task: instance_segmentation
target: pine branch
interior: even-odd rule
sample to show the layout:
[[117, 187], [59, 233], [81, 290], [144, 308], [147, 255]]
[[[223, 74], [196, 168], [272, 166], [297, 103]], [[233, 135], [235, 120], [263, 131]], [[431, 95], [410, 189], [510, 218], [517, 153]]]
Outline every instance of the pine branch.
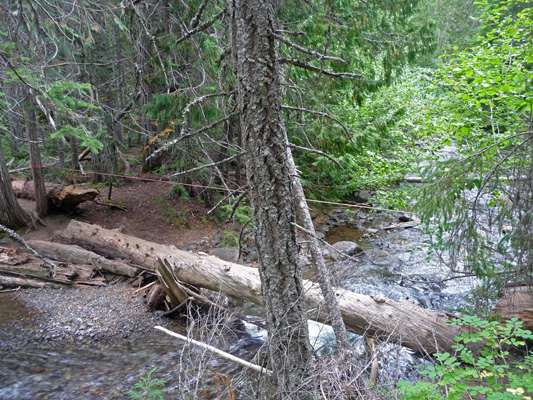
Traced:
[[210, 20], [199, 25], [195, 28], [188, 32], [177, 40], [175, 44], [177, 45], [189, 38], [195, 34], [208, 28], [216, 22], [226, 11], [225, 7], [223, 10], [222, 10], [218, 13]]
[[272, 33], [275, 38], [288, 45], [303, 53], [307, 54], [317, 59], [322, 60], [337, 61], [346, 64], [345, 60], [341, 58], [329, 56], [307, 49], [287, 39], [282, 36], [275, 33]]
[[346, 78], [365, 79], [364, 75], [352, 73], [337, 73], [325, 70], [321, 68], [313, 66], [309, 64], [302, 61], [284, 58], [278, 58], [278, 62], [282, 64], [290, 64], [302, 68], [315, 72], [325, 75], [330, 76], [342, 78]]
[[243, 152], [236, 154], [220, 161], [202, 165], [198, 167], [190, 169], [186, 171], [180, 172], [175, 173], [169, 176], [170, 177], [182, 175], [190, 173], [206, 168], [218, 165], [232, 160], [235, 158], [244, 154], [244, 152]]
[[285, 105], [281, 108], [291, 110], [300, 111], [316, 115], [332, 120], [339, 124], [342, 127], [352, 143], [355, 144], [352, 133], [348, 130], [348, 129], [341, 121], [334, 117], [326, 113], [313, 110], [304, 108], [289, 106]]
[[210, 0], [204, 0], [200, 6], [198, 11], [196, 15], [193, 18], [190, 25], [191, 29], [193, 29], [197, 27], [201, 20], [201, 19], [203, 12], [209, 1]]
[[337, 165], [341, 170], [345, 170], [339, 162], [337, 161], [331, 156], [324, 152], [314, 149], [300, 146], [290, 143], [287, 145], [291, 148], [297, 149], [301, 150], [318, 154], [329, 159]]

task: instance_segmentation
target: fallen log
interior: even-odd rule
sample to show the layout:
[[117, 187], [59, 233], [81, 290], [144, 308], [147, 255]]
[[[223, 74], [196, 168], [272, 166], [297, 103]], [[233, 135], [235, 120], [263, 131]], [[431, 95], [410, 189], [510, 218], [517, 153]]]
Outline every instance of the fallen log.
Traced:
[[45, 282], [34, 279], [13, 277], [11, 276], [4, 276], [0, 275], [0, 287], [6, 287], [19, 288], [17, 287], [28, 288], [62, 288], [66, 287], [66, 285], [50, 282]]
[[53, 260], [67, 263], [78, 264], [92, 264], [98, 271], [106, 271], [114, 274], [132, 277], [138, 275], [141, 271], [140, 269], [121, 262], [107, 259], [95, 253], [78, 246], [37, 240], [30, 240], [26, 242], [38, 252], [42, 255]]
[[523, 322], [522, 328], [533, 331], [533, 287], [524, 285], [520, 286], [506, 287], [503, 291], [502, 295], [493, 311], [504, 319], [518, 318], [518, 319]]
[[[46, 183], [45, 187], [48, 194], [48, 198], [49, 206], [64, 210], [71, 210], [84, 201], [93, 201], [100, 193], [97, 189], [84, 187], [79, 185], [64, 185], [52, 183]], [[35, 199], [35, 194], [33, 181], [22, 179], [12, 179], [11, 182], [13, 189], [18, 198]]]
[[[166, 260], [176, 278], [189, 284], [220, 292], [225, 295], [262, 305], [261, 287], [258, 269], [224, 261], [212, 256], [203, 256], [179, 250], [173, 246], [162, 245], [96, 226], [73, 220], [61, 235], [64, 239], [108, 257], [117, 257], [126, 258], [153, 270], [157, 268], [157, 259], [161, 258]], [[421, 308], [410, 301], [394, 301], [381, 296], [367, 296], [336, 288], [335, 292], [343, 318], [348, 329], [356, 333], [397, 342], [421, 354], [432, 353], [439, 351], [453, 351], [451, 346], [455, 344], [453, 339], [461, 334], [461, 328], [444, 322], [451, 318], [443, 312]], [[322, 296], [318, 285], [310, 281], [304, 281], [307, 305], [310, 311], [309, 318], [327, 322], [327, 316], [322, 309]]]
[[94, 276], [96, 271], [94, 267], [90, 265], [72, 265], [63, 263], [57, 268], [52, 276], [49, 268], [43, 268], [44, 262], [39, 258], [31, 254], [25, 253], [19, 250], [0, 247], [0, 279], [1, 285], [12, 287], [57, 288], [64, 287], [68, 287], [74, 284], [81, 284], [95, 286], [105, 286], [106, 284], [103, 278], [99, 276]]

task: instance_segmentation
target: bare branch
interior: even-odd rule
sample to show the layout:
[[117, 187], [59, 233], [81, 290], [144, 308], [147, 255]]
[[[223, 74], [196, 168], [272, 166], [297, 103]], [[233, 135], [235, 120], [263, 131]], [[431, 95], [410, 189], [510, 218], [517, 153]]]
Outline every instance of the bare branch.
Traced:
[[348, 78], [365, 79], [364, 75], [352, 73], [337, 73], [325, 70], [321, 68], [313, 66], [307, 63], [298, 60], [294, 60], [285, 58], [278, 59], [279, 63], [286, 64], [290, 64], [295, 66], [313, 71], [324, 75], [343, 78]]
[[344, 169], [341, 164], [337, 161], [331, 156], [324, 152], [315, 149], [303, 147], [290, 143], [287, 145], [291, 148], [293, 148], [318, 154], [322, 156], [327, 158], [333, 162], [342, 170], [344, 170]]
[[215, 23], [226, 11], [226, 9], [223, 9], [218, 13], [210, 20], [201, 24], [178, 39], [177, 40], [175, 44], [177, 45], [189, 38], [195, 34], [206, 29]]
[[351, 142], [355, 144], [352, 133], [348, 130], [348, 129], [341, 121], [334, 117], [326, 113], [313, 110], [304, 108], [289, 106], [284, 105], [282, 108], [290, 110], [300, 111], [308, 113], [317, 115], [334, 121], [340, 125], [342, 127], [349, 138]]
[[238, 199], [237, 197], [237, 202], [239, 202], [242, 197], [244, 197], [245, 194], [248, 187], [248, 183], [244, 186], [239, 188], [232, 191], [222, 199], [214, 206], [208, 211], [207, 210], [207, 214], [210, 214], [229, 198], [233, 197], [234, 193], [240, 193]]
[[42, 260], [44, 265], [49, 267], [51, 276], [54, 277], [58, 268], [54, 262], [49, 259], [44, 257], [39, 253], [27, 244], [27, 242], [19, 235], [14, 231], [1, 224], [0, 225], [0, 231], [7, 233], [11, 237], [18, 242], [27, 249], [33, 254], [37, 257]]
[[196, 15], [193, 18], [190, 25], [191, 29], [193, 29], [197, 27], [200, 22], [203, 12], [204, 11], [207, 4], [208, 4], [209, 0], [204, 0], [200, 6], [198, 11]]
[[297, 36], [300, 35], [305, 35], [305, 32], [301, 31], [297, 31], [279, 30], [275, 30], [274, 32], [278, 34], [285, 34]]
[[218, 165], [232, 160], [235, 158], [244, 154], [244, 152], [243, 152], [236, 154], [220, 161], [202, 165], [198, 167], [181, 172], [178, 172], [171, 175], [169, 177], [177, 176], [186, 174], [194, 172], [202, 169], [205, 168]]
[[168, 149], [186, 138], [197, 135], [209, 130], [222, 123], [230, 119], [232, 116], [237, 115], [237, 112], [234, 112], [214, 122], [213, 123], [198, 130], [186, 133], [184, 133], [177, 138], [167, 143], [159, 149], [155, 150], [147, 159], [148, 160], [154, 157], [160, 153]]
[[329, 56], [307, 49], [287, 39], [280, 35], [273, 33], [273, 36], [282, 42], [290, 46], [303, 53], [307, 54], [320, 60], [325, 60], [342, 62], [342, 63], [346, 64], [345, 60], [341, 58]]
[[199, 347], [203, 348], [212, 352], [224, 358], [232, 361], [248, 368], [257, 372], [270, 376], [274, 373], [267, 369], [260, 366], [234, 356], [230, 354], [211, 346], [187, 337], [173, 332], [169, 330], [159, 326], [153, 327], [169, 335], [177, 338], [181, 340]]

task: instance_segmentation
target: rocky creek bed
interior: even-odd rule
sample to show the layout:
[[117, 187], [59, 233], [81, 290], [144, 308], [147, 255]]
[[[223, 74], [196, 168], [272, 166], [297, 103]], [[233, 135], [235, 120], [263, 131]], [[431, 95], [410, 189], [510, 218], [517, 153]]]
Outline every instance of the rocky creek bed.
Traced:
[[[183, 345], [153, 329], [154, 325], [162, 325], [175, 330], [183, 327], [149, 310], [130, 285], [120, 284], [101, 288], [24, 290], [14, 293], [0, 293], [0, 357], [3, 361], [0, 365], [0, 399], [122, 399], [138, 380], [141, 372], [157, 367], [157, 378], [168, 380], [169, 398], [175, 398], [186, 385], [177, 372], [183, 368]], [[428, 308], [446, 309], [463, 304], [465, 297], [476, 284], [472, 281], [450, 281], [443, 285], [432, 283], [448, 274], [436, 262], [426, 260], [429, 242], [426, 234], [422, 228], [382, 230], [386, 227], [398, 223], [398, 216], [360, 212], [349, 212], [339, 209], [331, 212], [318, 226], [319, 235], [331, 241], [347, 240], [356, 241], [364, 252], [355, 255], [355, 260], [334, 256], [331, 248], [324, 251], [332, 257], [331, 268], [339, 286], [365, 294], [380, 294], [396, 299], [408, 298]], [[416, 373], [413, 367], [418, 362], [410, 352], [400, 347], [384, 344], [377, 350], [384, 356], [379, 357], [381, 371], [393, 370], [395, 378], [413, 377]], [[247, 326], [247, 330], [241, 333], [228, 331], [223, 339], [227, 349], [237, 349], [237, 357], [250, 358], [252, 354], [245, 349], [250, 339], [260, 343], [265, 334]], [[316, 348], [331, 347], [331, 332], [320, 325], [310, 324]], [[222, 373], [235, 372], [236, 366], [212, 359], [209, 364]], [[216, 398], [216, 388], [207, 385], [204, 398]], [[198, 367], [199, 359], [187, 366], [192, 370]], [[365, 351], [363, 342], [357, 342], [362, 356]], [[199, 382], [200, 378], [191, 377], [186, 383]]]

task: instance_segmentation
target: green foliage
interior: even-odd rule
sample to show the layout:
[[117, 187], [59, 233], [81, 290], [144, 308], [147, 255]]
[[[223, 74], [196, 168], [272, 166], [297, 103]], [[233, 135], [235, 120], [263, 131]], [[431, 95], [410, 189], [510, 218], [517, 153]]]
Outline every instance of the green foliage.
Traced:
[[221, 218], [227, 219], [231, 217], [240, 224], [243, 225], [249, 221], [252, 215], [252, 210], [250, 206], [246, 204], [246, 199], [242, 199], [238, 206], [235, 208], [233, 203], [226, 204], [221, 207]]
[[[362, 106], [345, 105], [341, 118], [351, 131], [356, 133], [351, 140], [342, 129], [333, 129], [328, 125], [319, 126], [311, 123], [311, 129], [316, 126], [321, 132], [311, 144], [325, 151], [343, 166], [344, 171], [326, 157], [307, 152], [293, 151], [303, 174], [304, 182], [309, 197], [337, 200], [355, 191], [390, 186], [402, 180], [406, 173], [415, 172], [418, 161], [433, 143], [426, 127], [438, 126], [444, 116], [435, 109], [441, 90], [434, 84], [431, 70], [413, 67], [405, 69], [393, 85], [370, 95]], [[292, 137], [294, 143], [305, 147], [307, 138]], [[404, 193], [399, 193], [394, 204], [399, 207], [400, 196], [406, 197]]]
[[53, 139], [57, 139], [69, 135], [77, 138], [81, 140], [81, 146], [90, 148], [92, 152], [96, 154], [103, 149], [103, 143], [97, 139], [103, 133], [100, 131], [95, 134], [89, 131], [83, 126], [74, 127], [70, 125], [65, 125], [49, 136]]
[[[482, 29], [476, 46], [461, 51], [456, 47], [439, 74], [440, 82], [444, 94], [441, 106], [447, 118], [441, 126], [446, 132], [441, 141], [441, 145], [455, 145], [460, 158], [437, 162], [424, 172], [429, 183], [420, 189], [418, 211], [424, 221], [434, 220], [439, 226], [437, 232], [441, 247], [450, 251], [453, 265], [464, 264], [466, 269], [481, 277], [495, 277], [500, 272], [519, 273], [520, 279], [531, 280], [533, 268], [530, 233], [533, 228], [533, 221], [529, 216], [532, 205], [532, 191], [530, 185], [522, 183], [523, 176], [530, 176], [533, 150], [530, 127], [533, 107], [533, 39], [533, 8], [530, 2], [519, 0], [492, 1], [485, 0], [476, 2], [481, 11], [480, 23]], [[486, 214], [486, 223], [481, 223], [480, 214]]]
[[408, 210], [411, 206], [411, 199], [412, 191], [407, 187], [403, 189], [377, 190], [371, 201], [374, 204], [378, 204], [382, 206], [387, 206], [394, 210]]
[[139, 381], [135, 384], [133, 389], [128, 392], [129, 398], [132, 400], [136, 399], [149, 400], [154, 400], [163, 399], [163, 394], [167, 391], [163, 387], [166, 383], [166, 381], [161, 379], [154, 380], [152, 377], [152, 373], [155, 372], [156, 368], [154, 368], [150, 371], [147, 371], [145, 376], [141, 375]]
[[435, 355], [437, 363], [420, 372], [428, 377], [431, 381], [419, 381], [414, 385], [409, 382], [399, 382], [399, 391], [403, 399], [462, 399], [466, 398], [495, 400], [504, 399], [530, 399], [533, 394], [533, 352], [526, 355], [523, 361], [509, 362], [510, 349], [523, 349], [525, 344], [524, 340], [533, 340], [533, 334], [529, 331], [522, 329], [522, 322], [514, 318], [504, 325], [497, 321], [488, 322], [473, 316], [468, 316], [461, 319], [452, 319], [451, 324], [470, 327], [471, 332], [464, 332], [454, 340], [459, 344], [453, 346], [456, 351], [456, 356], [449, 353], [439, 353]]
[[238, 233], [234, 231], [225, 230], [223, 233], [223, 239], [221, 243], [224, 247], [231, 247], [238, 246], [239, 244], [239, 233]]

